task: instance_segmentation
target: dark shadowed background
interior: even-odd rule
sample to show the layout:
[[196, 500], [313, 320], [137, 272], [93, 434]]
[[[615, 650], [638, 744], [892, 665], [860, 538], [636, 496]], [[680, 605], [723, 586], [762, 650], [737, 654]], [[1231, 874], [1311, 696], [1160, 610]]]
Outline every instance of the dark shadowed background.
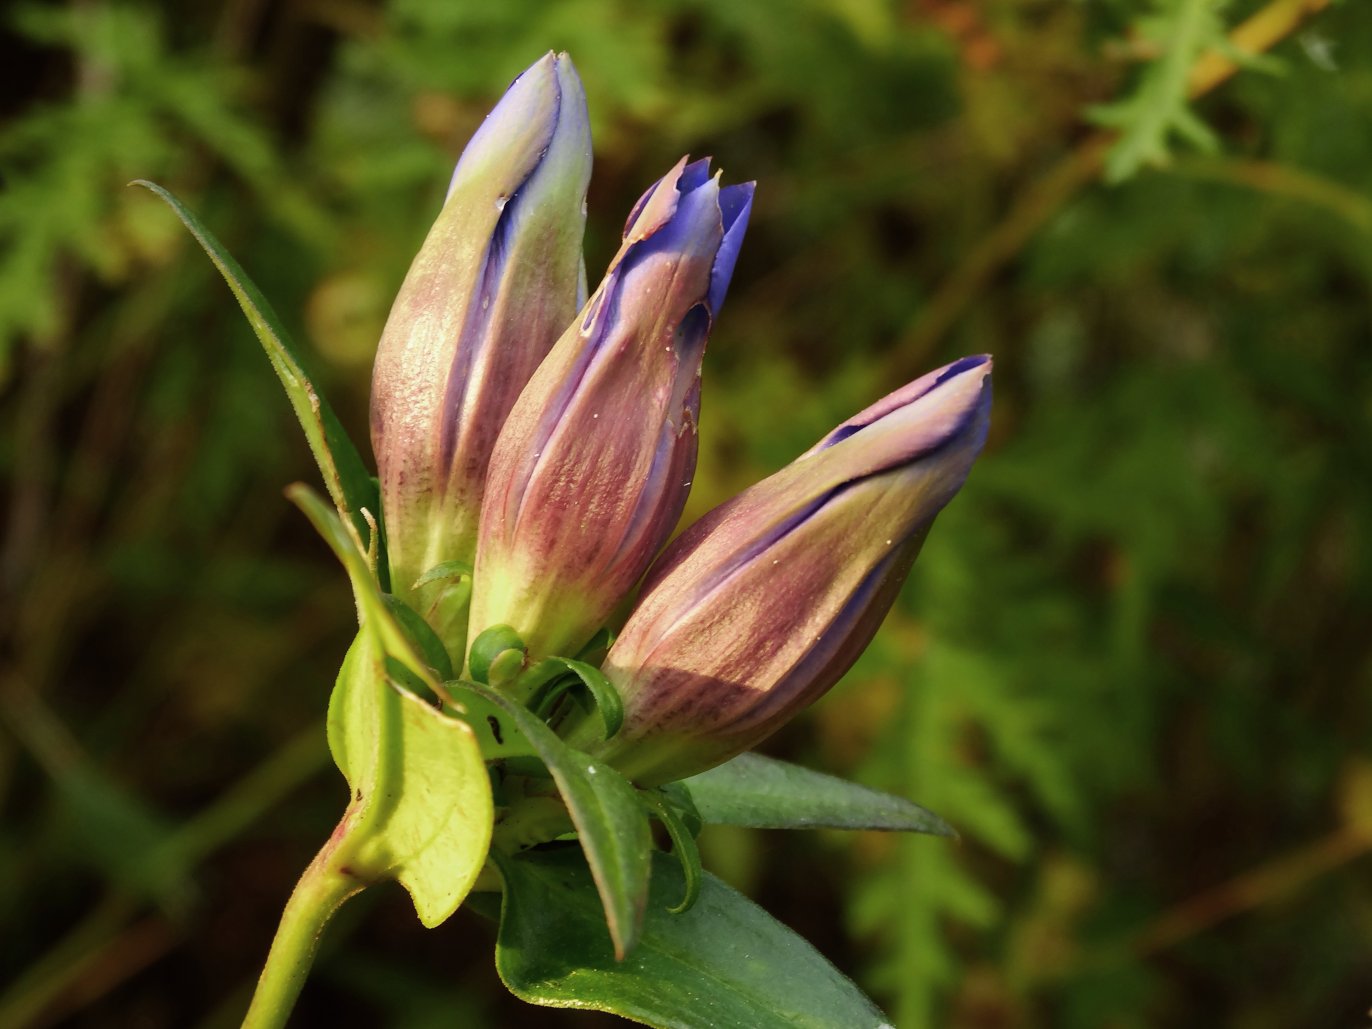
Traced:
[[[502, 0], [232, 0], [198, 3], [5, 3], [0, 40], [0, 677], [0, 1025], [214, 1027], [237, 1024], [290, 886], [340, 814], [347, 792], [325, 753], [321, 717], [354, 617], [345, 578], [281, 489], [316, 474], [276, 381], [227, 290], [170, 213], [128, 179], [153, 178], [179, 193], [233, 250], [301, 340], [355, 438], [364, 439], [370, 359], [392, 295], [440, 202], [459, 148], [511, 77], [549, 48], [570, 50], [588, 89], [597, 151], [586, 252], [593, 282], [610, 256], [630, 202], [684, 152], [713, 155], [729, 181], [759, 180], [751, 231], [706, 363], [701, 456], [688, 518], [790, 459], [848, 414], [935, 364], [972, 351], [995, 355], [997, 396], [988, 453], [935, 529], [899, 605], [869, 653], [827, 698], [763, 749], [913, 797], [959, 827], [962, 842], [865, 834], [707, 831], [706, 863], [808, 938], [883, 1003], [899, 1027], [1366, 1026], [1372, 990], [1372, 6], [1364, 2], [1127, 0]], [[599, 1026], [615, 1019], [517, 1006], [493, 974], [491, 926], [465, 911], [437, 930], [421, 929], [402, 890], [387, 885], [353, 902], [332, 927], [298, 1013], [300, 1026]], [[1210, 46], [1251, 17], [1244, 38], [1272, 55], [1232, 77]], [[1102, 120], [1126, 140], [1106, 155]]]

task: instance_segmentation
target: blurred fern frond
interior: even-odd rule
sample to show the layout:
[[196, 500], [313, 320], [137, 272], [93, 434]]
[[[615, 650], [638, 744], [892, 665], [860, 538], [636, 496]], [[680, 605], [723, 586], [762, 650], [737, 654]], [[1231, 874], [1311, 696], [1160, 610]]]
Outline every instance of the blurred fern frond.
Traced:
[[1136, 41], [1154, 56], [1143, 70], [1132, 93], [1112, 103], [1092, 106], [1086, 113], [1093, 122], [1121, 132], [1105, 163], [1106, 180], [1119, 183], [1146, 166], [1167, 164], [1175, 136], [1206, 154], [1218, 150], [1218, 139], [1212, 129], [1191, 109], [1187, 83], [1191, 68], [1202, 54], [1212, 48], [1233, 56], [1221, 10], [1224, 0], [1156, 0], [1154, 11], [1135, 23]]

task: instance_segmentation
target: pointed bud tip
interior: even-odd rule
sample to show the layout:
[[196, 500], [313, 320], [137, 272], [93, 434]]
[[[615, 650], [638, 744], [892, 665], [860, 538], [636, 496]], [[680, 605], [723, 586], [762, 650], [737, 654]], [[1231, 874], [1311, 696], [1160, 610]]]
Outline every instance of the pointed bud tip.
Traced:
[[889, 415], [895, 423], [906, 422], [909, 442], [921, 444], [930, 452], [955, 441], [966, 450], [966, 470], [984, 445], [990, 418], [992, 360], [988, 354], [968, 356], [955, 361], [917, 382], [933, 379], [920, 393]]
[[993, 365], [993, 357], [989, 354], [979, 354], [975, 355], [968, 355], [953, 362], [936, 372], [940, 382], [958, 375], [966, 373], [978, 368], [984, 368], [985, 374], [989, 374]]
[[589, 129], [586, 102], [580, 79], [568, 55], [550, 51], [516, 77], [470, 139], [456, 163], [446, 198], [451, 199], [462, 183], [494, 176], [500, 180], [502, 193], [511, 194], [555, 151], [563, 156], [550, 158], [554, 161], [571, 160], [589, 165]]

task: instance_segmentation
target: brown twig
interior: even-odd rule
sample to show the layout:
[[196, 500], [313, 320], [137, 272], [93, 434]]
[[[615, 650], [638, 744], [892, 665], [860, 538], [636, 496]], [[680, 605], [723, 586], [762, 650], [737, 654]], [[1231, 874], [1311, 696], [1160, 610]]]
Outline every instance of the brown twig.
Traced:
[[1334, 832], [1322, 839], [1275, 859], [1188, 899], [1152, 921], [1126, 943], [1127, 950], [1135, 956], [1149, 956], [1193, 937], [1228, 919], [1295, 892], [1313, 880], [1372, 851], [1372, 837], [1350, 826]]

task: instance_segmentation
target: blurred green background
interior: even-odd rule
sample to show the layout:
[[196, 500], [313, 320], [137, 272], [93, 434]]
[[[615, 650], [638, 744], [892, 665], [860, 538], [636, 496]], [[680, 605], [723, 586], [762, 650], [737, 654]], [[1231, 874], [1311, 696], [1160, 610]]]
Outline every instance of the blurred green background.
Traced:
[[[345, 578], [280, 489], [316, 473], [275, 380], [227, 291], [170, 213], [127, 180], [150, 177], [177, 191], [232, 248], [314, 356], [320, 379], [359, 440], [365, 438], [369, 362], [390, 300], [439, 203], [460, 146], [511, 77], [549, 48], [569, 49], [587, 85], [597, 148], [586, 253], [593, 281], [609, 258], [630, 201], [682, 153], [713, 154], [729, 181], [759, 180], [752, 228], [706, 364], [701, 457], [689, 517], [793, 457], [839, 420], [923, 370], [968, 351], [995, 354], [997, 399], [989, 450], [934, 532], [899, 606], [863, 661], [826, 699], [764, 750], [912, 796], [960, 828], [961, 842], [864, 834], [706, 833], [706, 862], [817, 945], [883, 1003], [899, 1027], [1365, 1026], [1372, 994], [1372, 141], [1372, 4], [1187, 0], [618, 0], [230, 0], [194, 3], [5, 4], [0, 132], [0, 862], [0, 1025], [201, 1027], [236, 1025], [290, 887], [343, 808], [346, 788], [326, 758], [319, 719], [353, 622]], [[333, 924], [297, 1024], [471, 1027], [622, 1025], [603, 1016], [524, 1009], [507, 998], [492, 969], [492, 927], [464, 911], [437, 931], [420, 929], [400, 888], [370, 890]], [[1252, 15], [1248, 38], [1270, 54], [1223, 83], [1213, 46]]]

